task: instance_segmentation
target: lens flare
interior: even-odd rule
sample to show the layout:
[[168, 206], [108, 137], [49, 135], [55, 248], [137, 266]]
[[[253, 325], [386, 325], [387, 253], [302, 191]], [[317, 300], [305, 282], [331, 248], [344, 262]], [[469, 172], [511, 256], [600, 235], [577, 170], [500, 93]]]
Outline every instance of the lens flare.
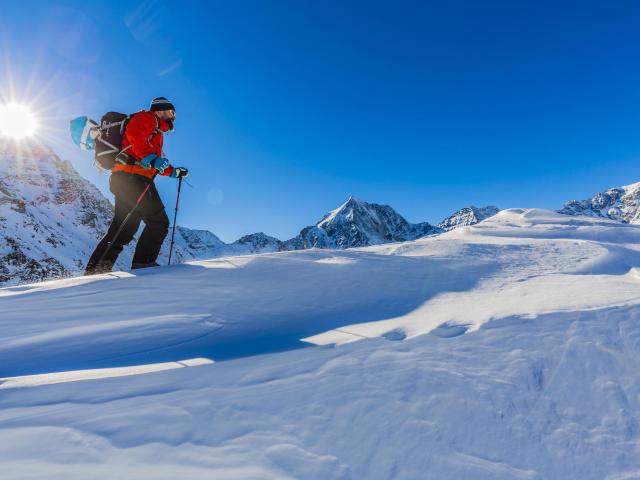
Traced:
[[16, 103], [9, 103], [0, 106], [0, 136], [6, 136], [17, 140], [33, 136], [35, 133], [38, 125], [35, 116], [27, 106]]

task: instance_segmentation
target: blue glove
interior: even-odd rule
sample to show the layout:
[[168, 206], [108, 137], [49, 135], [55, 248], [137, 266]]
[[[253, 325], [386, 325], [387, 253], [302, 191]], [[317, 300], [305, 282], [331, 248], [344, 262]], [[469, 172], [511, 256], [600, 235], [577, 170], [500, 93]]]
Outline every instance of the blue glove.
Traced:
[[172, 172], [171, 175], [172, 178], [184, 178], [188, 176], [188, 169], [183, 167], [174, 167]]
[[150, 154], [140, 160], [140, 164], [143, 168], [148, 169], [152, 167], [157, 169], [162, 174], [169, 164], [169, 160], [163, 157], [158, 157], [154, 154]]
[[149, 154], [140, 160], [140, 164], [143, 168], [148, 169], [150, 169], [153, 163], [157, 158], [157, 155], [153, 154]]
[[168, 159], [163, 157], [158, 157], [160, 158], [156, 158], [152, 163], [152, 166], [155, 168], [162, 174], [164, 171], [169, 165], [169, 161]]

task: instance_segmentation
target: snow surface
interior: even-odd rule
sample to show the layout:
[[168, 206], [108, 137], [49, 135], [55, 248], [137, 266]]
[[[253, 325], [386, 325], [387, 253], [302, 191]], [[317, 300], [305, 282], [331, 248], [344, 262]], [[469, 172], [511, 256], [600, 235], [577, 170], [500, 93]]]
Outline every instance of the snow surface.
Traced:
[[0, 390], [0, 466], [3, 478], [254, 479], [640, 479], [640, 227], [599, 218], [563, 215], [539, 209], [509, 209], [473, 226], [414, 241], [350, 250], [308, 250], [222, 258], [136, 272], [57, 281], [0, 289], [0, 377], [8, 378], [87, 369], [109, 369], [206, 357], [216, 363], [144, 374]]

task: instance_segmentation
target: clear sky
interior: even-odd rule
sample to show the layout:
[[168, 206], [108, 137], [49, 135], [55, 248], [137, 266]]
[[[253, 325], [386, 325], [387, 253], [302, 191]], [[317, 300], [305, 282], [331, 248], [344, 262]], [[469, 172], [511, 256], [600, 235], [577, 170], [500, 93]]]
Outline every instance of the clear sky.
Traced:
[[[46, 142], [107, 193], [107, 176], [94, 170], [90, 155], [74, 149], [67, 132], [68, 119], [85, 113], [97, 119], [108, 110], [132, 112], [148, 106], [149, 99], [162, 95], [176, 103], [176, 131], [166, 136], [165, 151], [173, 164], [190, 168], [193, 188], [185, 188], [179, 224], [211, 230], [227, 242], [257, 230], [286, 240], [352, 195], [371, 202], [389, 204], [412, 222], [439, 220], [456, 209], [472, 204], [479, 206], [559, 208], [565, 200], [586, 197], [606, 188], [640, 181], [640, 2], [634, 1], [374, 1], [102, 1], [21, 1], [3, 1], [0, 16], [0, 93], [34, 105], [44, 120]], [[157, 181], [168, 210], [172, 211], [177, 182], [163, 177]]]

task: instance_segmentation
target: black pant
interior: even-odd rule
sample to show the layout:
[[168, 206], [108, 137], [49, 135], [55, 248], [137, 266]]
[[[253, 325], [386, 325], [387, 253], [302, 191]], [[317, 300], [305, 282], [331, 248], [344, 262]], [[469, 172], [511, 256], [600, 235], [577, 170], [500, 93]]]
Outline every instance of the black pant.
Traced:
[[[137, 264], [146, 264], [155, 262], [163, 242], [168, 232], [169, 222], [165, 209], [154, 183], [149, 178], [139, 175], [122, 172], [115, 172], [111, 175], [109, 183], [111, 192], [115, 195], [115, 210], [114, 217], [105, 236], [100, 241], [88, 262], [86, 269], [86, 274], [99, 273], [111, 270], [118, 256], [126, 245], [132, 240], [139, 227], [141, 221], [145, 222], [145, 227], [138, 241], [132, 263]], [[110, 247], [110, 243], [128, 213], [133, 209], [140, 195], [150, 183], [149, 188], [138, 206], [130, 217], [120, 233]]]

